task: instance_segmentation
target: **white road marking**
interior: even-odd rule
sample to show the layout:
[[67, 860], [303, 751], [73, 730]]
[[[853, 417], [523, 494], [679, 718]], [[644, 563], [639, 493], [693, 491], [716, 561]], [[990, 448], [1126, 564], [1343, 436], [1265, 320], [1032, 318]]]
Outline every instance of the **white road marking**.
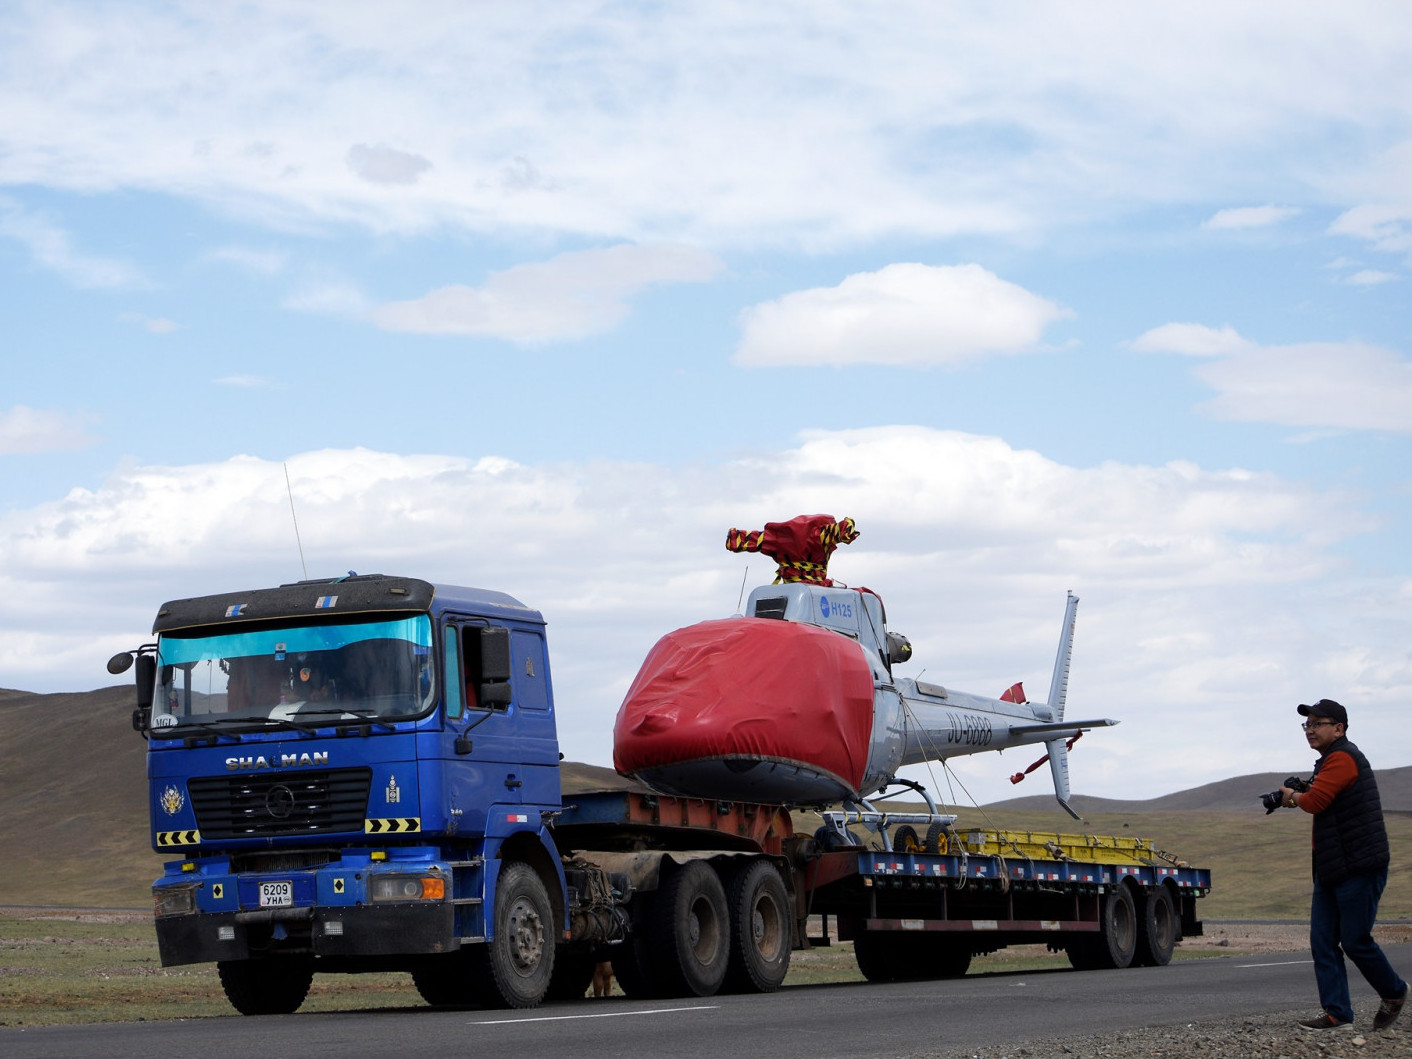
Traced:
[[1235, 965], [1239, 968], [1258, 968], [1271, 967], [1312, 964], [1314, 962], [1311, 958], [1306, 960], [1298, 960], [1269, 963], [1253, 964]]
[[509, 1024], [623, 1017], [695, 1011], [716, 1010], [720, 1005], [709, 1005], [662, 1009], [559, 1016], [547, 1016], [518, 1019], [509, 1019], [474, 1022], [470, 1024], [484, 1026]]

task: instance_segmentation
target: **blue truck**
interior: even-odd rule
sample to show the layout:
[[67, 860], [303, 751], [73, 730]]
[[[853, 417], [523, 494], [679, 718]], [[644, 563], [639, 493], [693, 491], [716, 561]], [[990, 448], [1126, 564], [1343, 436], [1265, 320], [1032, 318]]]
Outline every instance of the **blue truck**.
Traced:
[[520, 1007], [583, 996], [598, 964], [607, 960], [630, 997], [694, 996], [779, 989], [797, 948], [851, 940], [865, 977], [888, 980], [964, 975], [973, 956], [1013, 944], [1046, 943], [1081, 968], [1167, 963], [1180, 937], [1201, 932], [1195, 902], [1210, 890], [1210, 875], [1132, 840], [960, 830], [940, 813], [890, 814], [869, 803], [806, 819], [799, 806], [673, 797], [627, 781], [599, 790], [563, 791], [544, 616], [506, 594], [394, 576], [351, 576], [165, 602], [153, 623], [154, 641], [109, 660], [111, 673], [136, 667], [134, 727], [146, 737], [152, 846], [168, 858], [151, 891], [162, 966], [215, 962], [229, 1002], [243, 1014], [291, 1013], [302, 1005], [315, 974], [405, 970], [429, 1005]]

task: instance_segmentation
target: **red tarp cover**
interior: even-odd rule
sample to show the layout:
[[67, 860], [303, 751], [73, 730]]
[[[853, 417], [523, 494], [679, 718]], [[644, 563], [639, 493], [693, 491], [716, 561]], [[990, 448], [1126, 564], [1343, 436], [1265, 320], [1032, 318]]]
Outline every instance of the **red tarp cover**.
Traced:
[[795, 762], [838, 776], [857, 794], [868, 758], [873, 721], [873, 685], [870, 670], [858, 646], [841, 635], [814, 627], [775, 619], [734, 618], [701, 623], [667, 634], [651, 650], [618, 713], [614, 734], [614, 766], [622, 774], [679, 763], [726, 757]]

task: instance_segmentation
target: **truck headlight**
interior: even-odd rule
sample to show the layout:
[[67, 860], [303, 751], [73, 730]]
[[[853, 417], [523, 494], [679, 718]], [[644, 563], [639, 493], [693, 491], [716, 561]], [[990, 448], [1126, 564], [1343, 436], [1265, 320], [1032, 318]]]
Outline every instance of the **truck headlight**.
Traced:
[[384, 902], [442, 900], [445, 896], [445, 878], [440, 875], [383, 873], [372, 876], [369, 880], [369, 895], [373, 902]]
[[196, 885], [178, 885], [153, 888], [154, 913], [157, 918], [192, 914], [196, 909]]

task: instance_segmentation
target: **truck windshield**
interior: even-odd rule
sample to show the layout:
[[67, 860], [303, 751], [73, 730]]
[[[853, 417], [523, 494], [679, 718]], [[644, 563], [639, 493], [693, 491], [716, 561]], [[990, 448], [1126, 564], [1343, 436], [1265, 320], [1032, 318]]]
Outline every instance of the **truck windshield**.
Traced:
[[191, 726], [234, 731], [281, 727], [311, 727], [363, 722], [403, 720], [431, 709], [435, 702], [431, 622], [425, 614], [392, 620], [290, 626], [217, 634], [164, 633], [157, 646], [158, 678], [151, 723], [153, 735], [176, 734]]

